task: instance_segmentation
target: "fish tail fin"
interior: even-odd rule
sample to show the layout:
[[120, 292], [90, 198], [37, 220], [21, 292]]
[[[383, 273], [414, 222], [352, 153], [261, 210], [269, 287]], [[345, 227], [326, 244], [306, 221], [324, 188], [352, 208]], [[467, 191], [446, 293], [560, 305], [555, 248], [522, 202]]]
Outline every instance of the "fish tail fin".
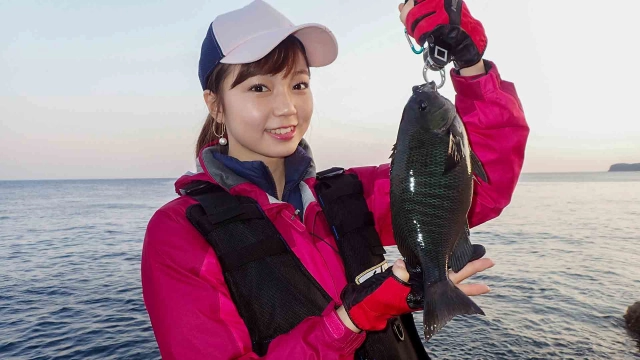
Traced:
[[484, 315], [483, 310], [449, 280], [447, 280], [428, 285], [425, 281], [425, 299], [423, 315], [425, 340], [427, 341], [446, 325], [452, 318], [458, 315], [470, 315], [477, 314]]

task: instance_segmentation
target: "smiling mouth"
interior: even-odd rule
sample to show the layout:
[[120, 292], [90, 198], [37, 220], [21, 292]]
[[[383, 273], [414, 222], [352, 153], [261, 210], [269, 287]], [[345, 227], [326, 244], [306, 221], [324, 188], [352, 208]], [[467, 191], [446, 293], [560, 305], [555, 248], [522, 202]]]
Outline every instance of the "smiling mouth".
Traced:
[[272, 134], [279, 135], [287, 134], [292, 132], [295, 128], [295, 126], [289, 126], [291, 127], [277, 128], [279, 129], [265, 130], [268, 132]]

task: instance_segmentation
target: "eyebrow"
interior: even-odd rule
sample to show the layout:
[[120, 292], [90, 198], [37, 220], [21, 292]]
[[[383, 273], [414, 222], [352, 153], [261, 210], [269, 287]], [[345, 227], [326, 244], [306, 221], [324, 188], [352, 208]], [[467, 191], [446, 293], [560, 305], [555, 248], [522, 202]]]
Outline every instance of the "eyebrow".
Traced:
[[299, 75], [301, 74], [309, 76], [309, 70], [307, 69], [302, 69], [295, 71], [293, 74], [293, 76]]

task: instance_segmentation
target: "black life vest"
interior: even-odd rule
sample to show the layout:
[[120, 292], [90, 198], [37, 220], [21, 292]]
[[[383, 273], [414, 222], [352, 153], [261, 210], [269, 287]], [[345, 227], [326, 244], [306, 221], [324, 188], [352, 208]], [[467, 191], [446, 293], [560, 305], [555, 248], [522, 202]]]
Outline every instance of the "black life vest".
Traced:
[[[185, 189], [187, 195], [199, 201], [187, 209], [186, 216], [213, 248], [220, 262], [225, 280], [235, 305], [249, 332], [253, 351], [260, 356], [265, 355], [272, 340], [278, 336], [287, 333], [307, 317], [320, 316], [332, 300], [330, 296], [306, 269], [253, 198], [232, 195], [217, 185], [207, 182], [197, 182]], [[332, 230], [348, 278], [351, 282], [386, 262], [383, 248], [376, 230], [372, 213], [368, 209], [360, 180], [354, 174], [345, 174], [342, 168], [333, 168], [317, 174], [315, 189], [321, 208]], [[368, 332], [364, 344], [356, 351], [355, 359], [387, 360], [404, 359], [416, 360], [429, 359], [417, 331], [411, 313], [391, 320], [386, 328], [378, 332]]]

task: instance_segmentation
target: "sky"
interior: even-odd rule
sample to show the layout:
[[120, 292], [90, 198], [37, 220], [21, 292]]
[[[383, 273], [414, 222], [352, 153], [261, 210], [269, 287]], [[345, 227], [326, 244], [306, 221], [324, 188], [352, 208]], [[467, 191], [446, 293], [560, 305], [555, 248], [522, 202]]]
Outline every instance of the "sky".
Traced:
[[[249, 0], [172, 1], [4, 0], [0, 3], [0, 179], [175, 178], [194, 169], [194, 144], [207, 113], [197, 75], [200, 45], [209, 25], [216, 15], [249, 4]], [[495, 62], [504, 80], [514, 82], [531, 129], [523, 172], [606, 171], [610, 164], [621, 162], [640, 162], [640, 118], [638, 112], [640, 73], [634, 62], [638, 57], [636, 18], [640, 3], [632, 0], [622, 0], [609, 4], [571, 0], [466, 0], [472, 14], [483, 22], [490, 42], [484, 57]], [[387, 162], [403, 109], [413, 86], [422, 83], [422, 58], [410, 52], [398, 15], [397, 0], [328, 0], [318, 1], [266, 0], [295, 23], [319, 22], [332, 30], [339, 43], [338, 60], [326, 67], [311, 70], [315, 109], [310, 130], [305, 137], [311, 145], [318, 168], [372, 165]], [[452, 100], [454, 92], [449, 81], [441, 91]]]

